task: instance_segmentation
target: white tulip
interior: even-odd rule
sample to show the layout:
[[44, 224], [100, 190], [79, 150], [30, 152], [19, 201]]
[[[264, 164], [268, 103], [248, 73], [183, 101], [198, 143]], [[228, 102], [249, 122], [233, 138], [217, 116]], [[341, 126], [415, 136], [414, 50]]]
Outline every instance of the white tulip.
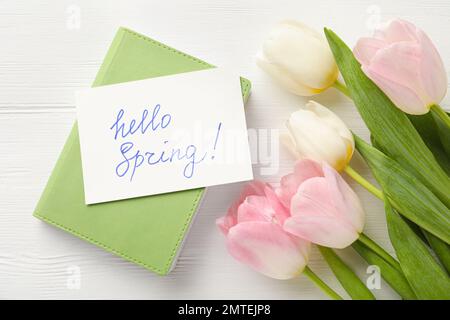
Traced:
[[282, 22], [273, 29], [268, 38], [263, 44], [262, 52], [257, 55], [257, 65], [293, 93], [302, 96], [309, 96], [317, 94], [326, 89], [334, 84], [338, 76], [338, 69], [331, 51], [325, 38], [318, 32], [299, 22], [290, 20]]
[[313, 101], [309, 101], [304, 108], [292, 113], [286, 124], [289, 134], [282, 135], [282, 141], [294, 154], [298, 158], [308, 158], [319, 162], [324, 161], [339, 171], [343, 170], [351, 160], [355, 147], [353, 135], [343, 121], [334, 113], [322, 105]]

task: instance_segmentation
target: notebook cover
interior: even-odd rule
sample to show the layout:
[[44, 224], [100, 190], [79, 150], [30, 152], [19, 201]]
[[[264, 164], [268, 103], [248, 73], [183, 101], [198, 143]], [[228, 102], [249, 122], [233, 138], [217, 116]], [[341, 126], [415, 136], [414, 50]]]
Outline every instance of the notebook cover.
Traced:
[[[85, 205], [80, 150], [77, 125], [75, 123], [34, 212], [34, 216], [150, 270], [163, 275], [170, 272], [205, 189], [203, 188], [91, 205]], [[214, 67], [212, 65], [125, 28], [119, 28], [94, 82], [93, 86], [98, 86], [205, 69]], [[245, 102], [250, 92], [250, 81], [241, 78], [242, 94]]]

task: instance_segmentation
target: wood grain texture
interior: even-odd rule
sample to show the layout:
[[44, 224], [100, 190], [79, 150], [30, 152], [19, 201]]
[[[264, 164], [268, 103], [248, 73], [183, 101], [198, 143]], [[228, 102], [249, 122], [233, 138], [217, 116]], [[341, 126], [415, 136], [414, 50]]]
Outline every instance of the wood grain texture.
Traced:
[[[278, 281], [266, 278], [235, 262], [226, 252], [221, 235], [216, 230], [214, 220], [225, 212], [228, 205], [238, 193], [240, 185], [235, 184], [210, 188], [190, 233], [175, 270], [168, 277], [160, 277], [35, 219], [31, 215], [75, 118], [74, 90], [89, 87], [117, 28], [122, 25], [143, 33], [214, 64], [234, 70], [252, 81], [253, 91], [247, 107], [248, 126], [265, 134], [267, 129], [281, 129], [287, 116], [307, 100], [282, 91], [254, 65], [254, 57], [264, 37], [273, 24], [282, 19], [291, 18], [301, 20], [319, 29], [326, 25], [332, 28], [352, 45], [359, 36], [370, 34], [370, 30], [377, 22], [398, 16], [411, 20], [427, 31], [438, 47], [446, 65], [450, 67], [450, 43], [445, 31], [450, 29], [450, 2], [444, 0], [423, 2], [419, 1], [277, 1], [259, 0], [127, 1], [119, 4], [108, 1], [33, 1], [17, 0], [0, 2], [0, 142], [0, 298], [187, 298], [314, 299], [327, 297], [304, 277], [288, 281]], [[366, 232], [391, 252], [381, 203], [359, 187], [352, 184], [362, 198], [368, 216]], [[368, 133], [351, 102], [334, 90], [330, 90], [315, 99], [336, 111], [354, 131], [366, 138]], [[292, 168], [293, 160], [281, 149], [278, 170], [265, 176], [265, 164], [254, 163], [255, 175], [273, 183]], [[315, 250], [312, 256], [311, 267], [337, 290], [343, 292]], [[367, 278], [366, 266], [351, 249], [339, 253], [356, 268], [363, 279]], [[373, 292], [378, 298], [387, 299], [398, 297], [385, 285]], [[73, 288], [71, 270], [80, 271], [80, 288]], [[368, 170], [357, 157], [353, 165], [369, 177]], [[443, 104], [450, 105], [448, 96]]]

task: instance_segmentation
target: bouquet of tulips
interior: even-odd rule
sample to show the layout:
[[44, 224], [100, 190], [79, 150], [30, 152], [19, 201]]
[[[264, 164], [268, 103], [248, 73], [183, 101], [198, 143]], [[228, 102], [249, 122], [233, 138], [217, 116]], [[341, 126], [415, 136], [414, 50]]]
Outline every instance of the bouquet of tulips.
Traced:
[[[373, 294], [346, 263], [332, 250], [351, 247], [371, 265], [377, 265], [385, 281], [404, 299], [450, 299], [450, 117], [439, 105], [446, 93], [448, 83], [442, 59], [432, 42], [424, 32], [411, 23], [403, 20], [393, 20], [377, 30], [372, 38], [360, 38], [353, 51], [332, 31], [325, 28], [325, 36], [298, 22], [286, 21], [278, 25], [269, 36], [257, 61], [258, 65], [292, 93], [303, 96], [315, 95], [331, 87], [336, 88], [351, 99], [371, 133], [371, 143], [366, 142], [351, 132], [340, 118], [326, 107], [311, 101], [290, 116], [286, 123], [289, 134], [282, 139], [298, 160], [292, 173], [283, 177], [276, 187], [260, 181], [249, 183], [225, 216], [217, 220], [218, 226], [225, 235], [228, 251], [237, 260], [268, 276], [279, 279], [289, 279], [304, 273], [334, 299], [343, 299], [307, 267], [311, 244], [316, 245], [344, 289], [352, 299], [375, 299]], [[355, 193], [341, 176], [343, 171], [384, 203], [389, 236], [396, 255], [396, 259], [363, 233], [365, 218], [363, 206]], [[355, 148], [366, 161], [380, 187], [371, 184], [349, 165]], [[340, 70], [343, 81], [338, 80]]]

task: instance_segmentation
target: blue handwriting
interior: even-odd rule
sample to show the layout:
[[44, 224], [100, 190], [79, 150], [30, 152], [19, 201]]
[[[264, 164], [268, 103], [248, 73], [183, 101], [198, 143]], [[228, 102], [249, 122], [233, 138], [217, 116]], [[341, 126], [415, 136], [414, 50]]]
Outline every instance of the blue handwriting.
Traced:
[[[122, 160], [116, 167], [115, 174], [121, 178], [129, 174], [129, 180], [132, 181], [136, 171], [139, 167], [145, 164], [150, 165], [157, 165], [167, 163], [171, 163], [184, 160], [187, 161], [183, 171], [183, 176], [189, 179], [193, 177], [197, 165], [206, 159], [208, 152], [204, 152], [199, 156], [200, 151], [196, 145], [190, 144], [186, 146], [169, 148], [165, 150], [156, 152], [142, 150], [135, 146], [133, 142], [129, 141], [130, 137], [136, 134], [140, 134], [144, 135], [148, 132], [154, 132], [167, 128], [172, 122], [172, 116], [168, 113], [162, 113], [160, 104], [156, 104], [152, 110], [144, 109], [139, 119], [132, 119], [129, 122], [125, 120], [125, 110], [122, 108], [117, 112], [114, 123], [109, 129], [113, 131], [114, 135], [114, 140], [128, 139], [120, 145], [119, 149]], [[213, 146], [213, 151], [216, 149], [222, 125], [221, 121], [218, 125], [217, 131]], [[170, 142], [166, 140], [162, 143], [166, 145]], [[215, 159], [213, 154], [210, 159]]]

